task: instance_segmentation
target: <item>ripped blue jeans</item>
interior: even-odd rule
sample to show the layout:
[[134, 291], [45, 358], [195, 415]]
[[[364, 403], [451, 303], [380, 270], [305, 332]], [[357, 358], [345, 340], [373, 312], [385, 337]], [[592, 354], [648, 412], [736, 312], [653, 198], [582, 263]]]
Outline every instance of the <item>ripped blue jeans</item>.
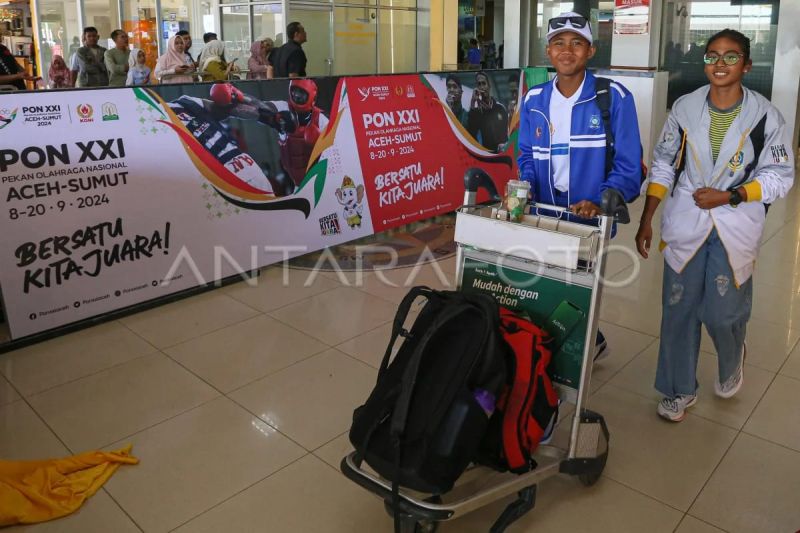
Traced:
[[737, 289], [726, 252], [714, 228], [706, 241], [680, 274], [665, 263], [662, 293], [662, 307], [661, 338], [655, 388], [666, 396], [695, 395], [698, 387], [696, 373], [701, 341], [701, 325], [705, 325], [718, 355], [718, 367], [720, 382], [724, 382], [736, 371], [739, 364], [752, 307], [752, 277]]

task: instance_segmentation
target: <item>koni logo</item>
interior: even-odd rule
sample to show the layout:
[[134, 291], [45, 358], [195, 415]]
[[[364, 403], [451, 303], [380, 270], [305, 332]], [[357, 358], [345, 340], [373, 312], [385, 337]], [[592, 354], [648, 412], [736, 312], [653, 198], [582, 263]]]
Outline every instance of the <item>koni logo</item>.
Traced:
[[79, 122], [83, 123], [90, 122], [94, 122], [93, 113], [93, 109], [91, 105], [87, 104], [81, 104], [77, 106], [76, 110], [79, 117]]

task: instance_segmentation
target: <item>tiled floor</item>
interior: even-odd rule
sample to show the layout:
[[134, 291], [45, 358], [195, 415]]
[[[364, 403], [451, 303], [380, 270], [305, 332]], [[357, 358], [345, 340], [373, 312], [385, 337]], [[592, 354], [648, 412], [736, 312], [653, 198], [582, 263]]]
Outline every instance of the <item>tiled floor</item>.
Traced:
[[[78, 513], [59, 521], [7, 531], [98, 532], [379, 532], [392, 530], [381, 503], [338, 473], [338, 462], [350, 448], [346, 435], [353, 410], [370, 391], [390, 331], [389, 323], [408, 282], [444, 287], [454, 279], [455, 262], [452, 258], [424, 267], [410, 280], [411, 269], [366, 273], [357, 287], [353, 275], [319, 274], [305, 287], [309, 271], [290, 270], [285, 286], [280, 268], [263, 270], [256, 287], [244, 282], [0, 356], [0, 457], [11, 460], [55, 457], [97, 448], [116, 449], [130, 442], [141, 464], [123, 467]], [[659, 340], [661, 257], [635, 264], [622, 253], [610, 259], [607, 276], [614, 281], [633, 279], [626, 286], [606, 289], [600, 324], [611, 344], [613, 355], [594, 368], [591, 407], [605, 415], [612, 433], [608, 466], [598, 485], [586, 489], [573, 479], [558, 477], [541, 483], [537, 508], [510, 530], [521, 532], [793, 532], [800, 529], [800, 266], [796, 244], [800, 233], [800, 192], [771, 208], [755, 279], [755, 297], [743, 391], [732, 400], [718, 400], [711, 391], [717, 364], [712, 343], [705, 337], [699, 367], [701, 399], [682, 424], [667, 424], [654, 414], [658, 396], [652, 388]], [[499, 502], [441, 527], [444, 532], [486, 532], [506, 502]], [[621, 227], [615, 243], [630, 248], [636, 226]]]

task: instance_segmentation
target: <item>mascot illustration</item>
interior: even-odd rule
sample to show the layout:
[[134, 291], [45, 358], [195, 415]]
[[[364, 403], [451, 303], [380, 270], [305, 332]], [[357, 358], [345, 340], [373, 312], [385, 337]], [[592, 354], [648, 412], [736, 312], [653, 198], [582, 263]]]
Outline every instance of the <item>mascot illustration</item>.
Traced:
[[364, 196], [364, 185], [359, 185], [356, 187], [351, 177], [345, 176], [343, 180], [341, 188], [335, 190], [338, 201], [343, 207], [343, 214], [347, 223], [351, 228], [360, 227], [363, 213], [362, 201]]

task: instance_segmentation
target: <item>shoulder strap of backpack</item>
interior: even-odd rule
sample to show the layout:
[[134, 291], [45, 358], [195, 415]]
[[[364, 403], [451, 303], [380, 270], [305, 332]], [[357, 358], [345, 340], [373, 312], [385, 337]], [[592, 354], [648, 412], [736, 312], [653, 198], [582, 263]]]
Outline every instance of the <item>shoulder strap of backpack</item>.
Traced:
[[496, 330], [500, 325], [500, 307], [494, 297], [488, 295], [483, 293], [459, 292], [455, 294], [463, 296], [464, 300], [477, 307], [489, 323], [488, 330]]
[[[390, 425], [390, 438], [395, 451], [394, 472], [392, 483], [392, 508], [394, 515], [395, 533], [400, 533], [400, 522], [398, 510], [399, 496], [399, 477], [402, 460], [402, 452], [401, 439], [405, 430], [411, 401], [420, 367], [422, 356], [430, 339], [436, 332], [440, 325], [452, 319], [463, 311], [463, 306], [456, 305], [443, 308], [444, 310], [431, 324], [415, 347], [402, 377], [400, 393], [391, 416]], [[424, 289], [432, 293], [433, 291], [426, 287], [414, 287], [401, 303], [401, 307], [406, 306], [405, 314], [416, 296], [424, 291], [417, 289]], [[401, 314], [399, 309], [393, 328], [393, 335], [386, 356], [391, 352], [391, 347], [396, 337], [395, 332], [398, 328], [398, 318]], [[399, 320], [401, 329], [403, 320]]]
[[596, 103], [601, 113], [606, 137], [606, 146], [605, 169], [606, 177], [610, 173], [613, 167], [613, 161], [615, 153], [615, 139], [612, 131], [611, 122], [611, 97], [610, 86], [611, 80], [607, 78], [597, 77], [595, 80]]
[[444, 306], [444, 308], [432, 322], [416, 345], [403, 374], [401, 382], [401, 388], [391, 420], [390, 431], [391, 436], [401, 436], [405, 429], [409, 409], [423, 355], [431, 338], [435, 335], [442, 325], [448, 322], [463, 312], [469, 304]]
[[378, 376], [379, 380], [388, 367], [394, 345], [398, 336], [408, 336], [408, 332], [404, 330], [403, 326], [414, 300], [419, 296], [423, 296], [428, 300], [435, 291], [426, 286], [415, 286], [408, 292], [399, 305], [394, 319], [389, 343], [379, 368]]

